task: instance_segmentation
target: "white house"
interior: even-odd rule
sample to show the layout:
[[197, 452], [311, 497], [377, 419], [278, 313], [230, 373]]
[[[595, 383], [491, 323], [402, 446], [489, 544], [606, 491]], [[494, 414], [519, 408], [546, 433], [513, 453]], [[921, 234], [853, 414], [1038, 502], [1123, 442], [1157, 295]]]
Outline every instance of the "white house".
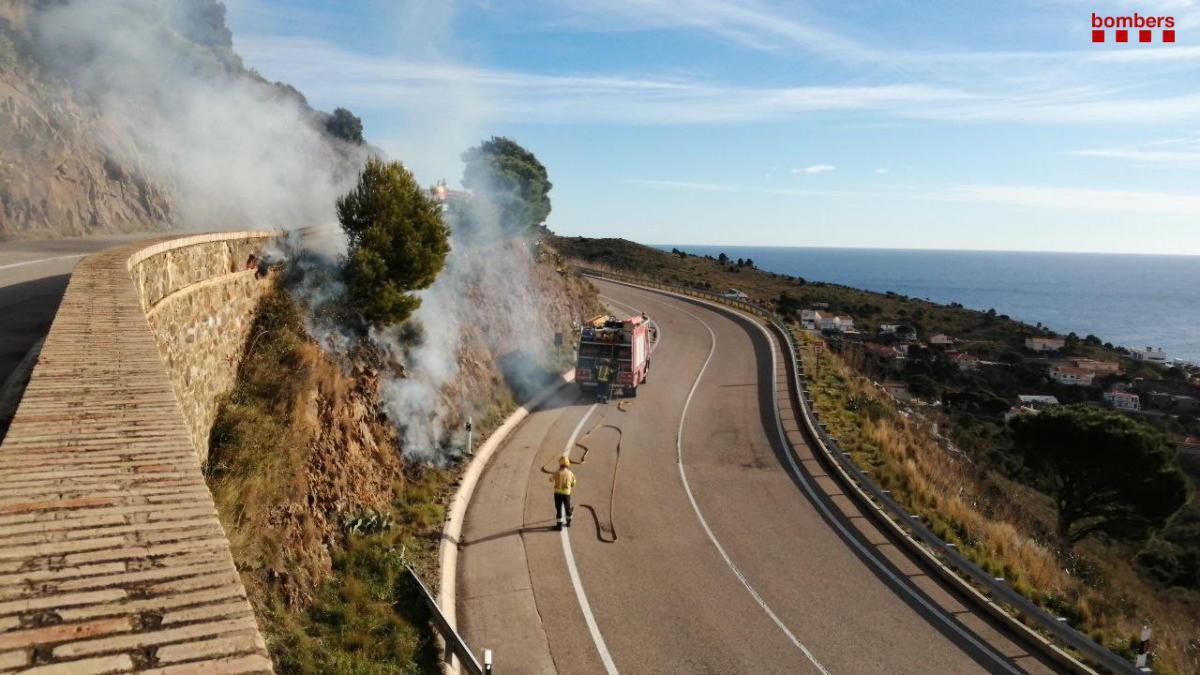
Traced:
[[954, 339], [948, 335], [939, 333], [934, 335], [929, 338], [929, 342], [931, 345], [944, 346], [948, 346], [953, 345]]
[[1141, 410], [1140, 402], [1140, 398], [1137, 394], [1121, 391], [1110, 391], [1103, 394], [1104, 401], [1115, 409], [1121, 410], [1136, 411]]
[[1148, 346], [1144, 348], [1131, 349], [1130, 354], [1131, 358], [1138, 361], [1143, 361], [1155, 363], [1166, 363], [1168, 359], [1166, 354], [1162, 348], [1157, 348]]
[[825, 331], [850, 332], [854, 329], [852, 316], [844, 315], [836, 315], [830, 312], [806, 309], [801, 311], [801, 321], [805, 326]]
[[1091, 386], [1095, 375], [1093, 371], [1079, 368], [1062, 366], [1057, 366], [1050, 369], [1049, 374], [1052, 379], [1062, 384], [1072, 386]]
[[1025, 347], [1033, 351], [1040, 352], [1047, 352], [1060, 350], [1064, 348], [1066, 339], [1062, 338], [1034, 337], [1028, 337], [1025, 341]]
[[880, 334], [895, 334], [900, 326], [899, 324], [880, 324], [879, 329]]

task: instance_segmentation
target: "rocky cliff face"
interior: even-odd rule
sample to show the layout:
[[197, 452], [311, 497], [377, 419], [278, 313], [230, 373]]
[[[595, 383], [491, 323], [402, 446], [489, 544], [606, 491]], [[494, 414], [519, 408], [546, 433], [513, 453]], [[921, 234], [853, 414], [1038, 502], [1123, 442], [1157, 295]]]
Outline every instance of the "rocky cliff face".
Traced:
[[341, 139], [328, 114], [312, 109], [300, 93], [286, 84], [269, 82], [244, 65], [233, 49], [222, 3], [211, 0], [0, 0], [0, 239], [39, 238], [167, 228], [202, 230], [308, 226], [332, 220], [332, 201], [370, 149], [358, 139]]
[[69, 236], [158, 228], [171, 221], [171, 202], [165, 190], [127, 158], [119, 157], [98, 143], [104, 121], [97, 111], [81, 104], [67, 82], [50, 77], [34, 58], [27, 22], [32, 3], [0, 0], [0, 238]]

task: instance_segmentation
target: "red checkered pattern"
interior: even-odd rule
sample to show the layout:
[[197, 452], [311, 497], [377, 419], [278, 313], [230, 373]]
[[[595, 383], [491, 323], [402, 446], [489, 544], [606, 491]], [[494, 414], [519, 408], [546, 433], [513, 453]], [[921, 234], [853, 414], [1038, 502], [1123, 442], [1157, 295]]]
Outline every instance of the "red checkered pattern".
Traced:
[[[1155, 31], [1151, 30], [1141, 29], [1137, 31], [1137, 41], [1141, 43], [1149, 43], [1154, 42], [1154, 35]], [[1113, 36], [1113, 41], [1119, 43], [1128, 43], [1130, 40], [1129, 30], [1123, 29], [1112, 30]], [[1102, 29], [1093, 29], [1091, 32], [1091, 41], [1094, 43], [1103, 43], [1107, 41], [1106, 35], [1109, 31]], [[1160, 30], [1161, 35], [1159, 41], [1165, 43], [1175, 43], [1175, 30], [1169, 29]]]

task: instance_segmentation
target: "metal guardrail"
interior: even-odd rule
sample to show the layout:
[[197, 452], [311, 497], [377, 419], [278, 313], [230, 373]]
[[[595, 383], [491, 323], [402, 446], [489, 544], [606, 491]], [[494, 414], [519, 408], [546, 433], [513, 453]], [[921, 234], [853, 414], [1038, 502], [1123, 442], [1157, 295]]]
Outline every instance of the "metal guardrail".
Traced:
[[430, 612], [433, 624], [445, 642], [443, 660], [453, 670], [454, 660], [457, 656], [460, 670], [470, 675], [490, 675], [492, 671], [490, 650], [484, 650], [485, 664], [481, 664], [458, 633], [448, 622], [430, 591], [412, 567], [406, 564], [406, 570], [419, 587], [424, 601]]
[[808, 429], [808, 434], [829, 461], [839, 466], [874, 503], [866, 505], [907, 532], [913, 542], [923, 544], [927, 552], [960, 575], [960, 581], [968, 581], [989, 594], [992, 601], [1005, 605], [1017, 615], [1008, 617], [1015, 621], [1024, 620], [1055, 640], [1059, 646], [1069, 647], [1092, 664], [1114, 673], [1135, 674], [1150, 672], [1150, 669], [1138, 669], [1130, 662], [1069, 625], [1064, 619], [1053, 616], [999, 578], [990, 574], [931, 531], [916, 514], [909, 513], [872, 479], [868, 473], [856, 465], [850, 457], [826, 431], [813, 410], [806, 378], [802, 371], [799, 347], [792, 332], [775, 312], [756, 303], [732, 298], [698, 289], [663, 283], [640, 277], [582, 267], [576, 267], [581, 273], [611, 280], [659, 289], [716, 302], [758, 315], [768, 320], [777, 333], [784, 336], [794, 381], [799, 385], [799, 391], [789, 393], [798, 402]]

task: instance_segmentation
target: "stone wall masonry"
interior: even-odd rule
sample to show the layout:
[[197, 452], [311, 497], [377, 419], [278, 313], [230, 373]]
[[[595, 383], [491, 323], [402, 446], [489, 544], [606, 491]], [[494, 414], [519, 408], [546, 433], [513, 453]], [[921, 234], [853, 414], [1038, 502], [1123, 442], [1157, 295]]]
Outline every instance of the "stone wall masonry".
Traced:
[[143, 249], [130, 257], [128, 267], [158, 345], [158, 350], [170, 374], [174, 391], [188, 426], [191, 440], [201, 464], [207, 460], [209, 436], [221, 396], [232, 388], [257, 304], [271, 283], [246, 266], [251, 255], [259, 256], [266, 242], [278, 232], [233, 232], [192, 236], [163, 242]]
[[[209, 235], [205, 241], [172, 240], [146, 249], [144, 244], [122, 246], [89, 256], [76, 267], [0, 453], [0, 672], [58, 673], [161, 672], [269, 672], [272, 666], [201, 470], [187, 404], [183, 404], [173, 381], [180, 365], [235, 371], [237, 360], [221, 361], [225, 349], [211, 344], [233, 342], [249, 318], [234, 319], [234, 312], [251, 312], [259, 282], [231, 266], [246, 250], [238, 237]], [[183, 322], [193, 339], [165, 339], [170, 320]], [[164, 343], [177, 360], [171, 369], [160, 355]], [[196, 389], [194, 396], [209, 396], [214, 390], [212, 382]], [[262, 244], [262, 232], [240, 238]]]

